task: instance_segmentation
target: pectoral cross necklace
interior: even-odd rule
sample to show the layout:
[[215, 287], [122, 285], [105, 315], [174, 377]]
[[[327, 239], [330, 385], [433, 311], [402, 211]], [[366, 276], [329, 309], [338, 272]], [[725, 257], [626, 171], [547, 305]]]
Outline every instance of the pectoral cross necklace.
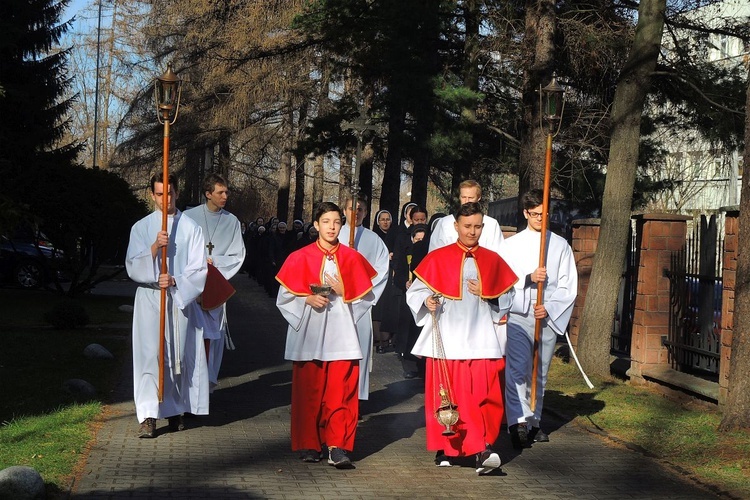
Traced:
[[[212, 250], [216, 247], [212, 242], [213, 237], [219, 225], [222, 213], [220, 208], [219, 215], [216, 225], [211, 233], [207, 234], [209, 242], [206, 246], [208, 250], [208, 255], [211, 256], [212, 254]], [[206, 204], [203, 205], [204, 211], [204, 217], [206, 224], [206, 229], [208, 233], [209, 227], [208, 222]]]

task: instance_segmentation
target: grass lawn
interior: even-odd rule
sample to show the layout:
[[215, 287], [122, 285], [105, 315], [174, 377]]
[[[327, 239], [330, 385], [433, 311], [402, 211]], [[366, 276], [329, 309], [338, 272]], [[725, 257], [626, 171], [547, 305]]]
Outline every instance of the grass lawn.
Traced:
[[[0, 338], [3, 344], [0, 357], [0, 469], [15, 465], [33, 466], [45, 479], [49, 497], [67, 491], [72, 473], [93, 433], [93, 425], [102, 409], [101, 402], [107, 402], [120, 376], [123, 363], [129, 362], [130, 329], [120, 327], [131, 323], [131, 314], [118, 311], [119, 305], [132, 303], [132, 299], [119, 297], [85, 296], [80, 299], [90, 318], [90, 326], [73, 330], [55, 330], [45, 324], [44, 316], [61, 298], [52, 292], [11, 289], [0, 289]], [[69, 379], [83, 379], [94, 385], [98, 393], [94, 401], [78, 401], [63, 389], [63, 382]], [[90, 360], [83, 356], [83, 349], [93, 342], [105, 347], [115, 356], [115, 360]]]
[[681, 403], [676, 402], [653, 390], [643, 387], [636, 387], [616, 378], [594, 381], [595, 389], [589, 390], [585, 385], [575, 365], [554, 358], [545, 394], [545, 406], [572, 418], [582, 426], [598, 432], [603, 432], [617, 439], [636, 446], [648, 454], [664, 460], [691, 474], [701, 482], [721, 492], [728, 492], [740, 498], [750, 498], [750, 431], [721, 434], [717, 432], [721, 417], [717, 406], [692, 400]]

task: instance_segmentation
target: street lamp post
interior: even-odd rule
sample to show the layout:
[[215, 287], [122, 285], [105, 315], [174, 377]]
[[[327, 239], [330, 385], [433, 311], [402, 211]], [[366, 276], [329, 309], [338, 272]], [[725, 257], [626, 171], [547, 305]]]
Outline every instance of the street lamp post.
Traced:
[[[169, 143], [170, 125], [175, 123], [178, 113], [181, 94], [182, 82], [173, 71], [171, 62], [164, 73], [156, 78], [154, 91], [157, 111], [158, 122], [163, 125], [163, 163], [162, 182], [163, 186], [162, 205], [162, 231], [167, 232], [169, 201]], [[166, 288], [161, 288], [160, 319], [160, 339], [158, 401], [163, 402], [164, 384], [165, 350], [166, 304]], [[161, 248], [161, 274], [167, 274], [167, 245]]]
[[[551, 180], [552, 146], [553, 137], [559, 133], [564, 105], [564, 90], [558, 83], [554, 75], [548, 85], [540, 89], [540, 120], [547, 122], [548, 130], [546, 142], [546, 148], [542, 213], [541, 238], [539, 257], [539, 267], [546, 267], [546, 252], [550, 186]], [[535, 412], [536, 402], [536, 393], [538, 381], [539, 351], [542, 329], [542, 319], [536, 319], [534, 336], [532, 369], [531, 378], [530, 410]], [[536, 304], [541, 305], [544, 301], [544, 283], [540, 281], [537, 285], [537, 299]]]

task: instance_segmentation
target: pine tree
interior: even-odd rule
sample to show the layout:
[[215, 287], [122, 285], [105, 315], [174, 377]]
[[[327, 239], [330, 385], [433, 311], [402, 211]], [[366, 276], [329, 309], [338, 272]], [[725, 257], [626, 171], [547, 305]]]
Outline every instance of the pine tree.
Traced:
[[57, 50], [56, 46], [69, 26], [69, 22], [60, 23], [60, 18], [68, 0], [4, 0], [0, 5], [0, 84], [4, 89], [4, 94], [0, 97], [0, 165], [8, 182], [4, 182], [5, 189], [12, 189], [14, 180], [22, 175], [28, 179], [29, 167], [45, 169], [72, 165], [80, 148], [75, 144], [60, 145], [68, 124], [68, 113], [74, 98], [65, 96], [71, 82], [66, 73], [68, 50]]

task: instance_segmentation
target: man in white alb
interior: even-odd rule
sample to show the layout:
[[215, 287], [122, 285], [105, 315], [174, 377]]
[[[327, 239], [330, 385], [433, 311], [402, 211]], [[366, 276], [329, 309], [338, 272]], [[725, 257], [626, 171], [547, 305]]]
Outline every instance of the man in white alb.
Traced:
[[[156, 419], [168, 417], [170, 430], [177, 431], [183, 428], [182, 413], [208, 414], [208, 379], [202, 338], [196, 330], [196, 298], [202, 293], [206, 278], [205, 248], [201, 229], [174, 206], [178, 194], [175, 177], [170, 176], [168, 186], [163, 186], [161, 175], [153, 175], [150, 181], [151, 196], [157, 209], [133, 225], [126, 256], [126, 267], [129, 277], [138, 284], [134, 302], [133, 323], [133, 369], [134, 399], [138, 421], [140, 421], [139, 438], [155, 438]], [[167, 289], [164, 340], [164, 360], [160, 360], [161, 289]], [[168, 198], [168, 211], [167, 230], [162, 232], [162, 202], [165, 192]], [[164, 372], [163, 398], [160, 403], [158, 397], [160, 362], [163, 362]], [[162, 250], [167, 247], [167, 273], [161, 273]]]
[[[430, 237], [429, 250], [430, 252], [436, 249], [455, 243], [458, 239], [458, 234], [454, 226], [456, 219], [452, 214], [442, 218], [437, 221]], [[497, 253], [503, 240], [503, 235], [497, 220], [487, 215], [483, 217], [484, 225], [479, 241], [479, 245]], [[459, 193], [460, 205], [467, 203], [480, 201], [482, 194], [481, 186], [475, 180], [465, 180], [459, 184]]]
[[[531, 442], [545, 442], [550, 440], [540, 427], [544, 393], [549, 367], [553, 356], [558, 335], [564, 335], [570, 319], [577, 294], [577, 271], [572, 250], [566, 240], [548, 230], [544, 267], [539, 265], [543, 208], [543, 190], [536, 189], [525, 193], [521, 198], [524, 216], [527, 221], [527, 228], [503, 241], [500, 254], [520, 279], [515, 284], [516, 291], [507, 321], [506, 374], [506, 411], [508, 427], [514, 449], [521, 449]], [[532, 374], [532, 362], [536, 319], [543, 320], [539, 350], [539, 368], [536, 374]], [[530, 410], [530, 397], [531, 377], [537, 377], [535, 411]], [[543, 304], [536, 304], [539, 281], [544, 283]]]
[[[237, 217], [225, 210], [229, 191], [226, 179], [219, 174], [211, 173], [203, 180], [203, 187], [206, 203], [185, 211], [185, 215], [189, 217], [202, 228], [206, 246], [207, 260], [229, 281], [242, 267], [246, 252], [240, 223]], [[212, 391], [218, 383], [218, 376], [228, 331], [225, 304], [210, 310], [200, 310], [208, 360], [209, 380]]]
[[[352, 196], [348, 197], [345, 203], [346, 224], [340, 229], [339, 240], [344, 245], [349, 247], [351, 230], [351, 221], [355, 221], [355, 229], [354, 248], [363, 255], [372, 267], [376, 270], [377, 274], [372, 280], [375, 303], [380, 299], [387, 283], [390, 262], [389, 251], [383, 240], [375, 233], [362, 225], [367, 212], [367, 199], [360, 195], [357, 199], [357, 210], [355, 215], [352, 211]], [[373, 336], [372, 317], [371, 309], [357, 321], [357, 330], [363, 357], [360, 361], [359, 378], [359, 400], [369, 400], [369, 379], [372, 366]]]

